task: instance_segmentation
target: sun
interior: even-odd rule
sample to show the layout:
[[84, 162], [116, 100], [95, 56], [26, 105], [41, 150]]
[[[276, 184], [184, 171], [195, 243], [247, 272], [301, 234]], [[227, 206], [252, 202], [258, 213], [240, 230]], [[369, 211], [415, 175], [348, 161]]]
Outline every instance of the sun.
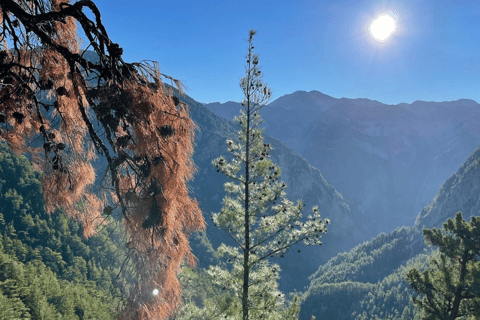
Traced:
[[396, 29], [396, 23], [395, 19], [388, 14], [382, 14], [375, 19], [370, 26], [370, 32], [374, 39], [381, 42], [385, 41]]

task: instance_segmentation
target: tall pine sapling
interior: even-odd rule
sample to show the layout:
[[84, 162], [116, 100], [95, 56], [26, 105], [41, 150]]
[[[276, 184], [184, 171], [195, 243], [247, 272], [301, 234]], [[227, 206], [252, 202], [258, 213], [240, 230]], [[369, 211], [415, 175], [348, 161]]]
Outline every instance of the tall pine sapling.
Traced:
[[274, 311], [280, 310], [284, 305], [284, 295], [277, 289], [280, 269], [278, 265], [269, 263], [269, 257], [283, 257], [290, 247], [300, 243], [307, 245], [321, 245], [320, 236], [326, 232], [327, 219], [321, 220], [317, 207], [313, 207], [313, 214], [305, 221], [301, 221], [303, 205], [300, 200], [295, 204], [285, 198], [286, 183], [278, 181], [281, 175], [281, 169], [270, 160], [271, 145], [264, 142], [259, 111], [270, 99], [271, 91], [262, 81], [258, 55], [254, 54], [252, 40], [256, 32], [252, 29], [249, 34], [245, 76], [241, 79], [240, 84], [244, 97], [240, 116], [233, 119], [240, 127], [238, 143], [227, 139], [227, 145], [232, 159], [221, 156], [212, 162], [215, 167], [233, 181], [225, 183], [225, 191], [230, 194], [223, 199], [223, 207], [220, 212], [212, 215], [214, 224], [227, 232], [236, 245], [232, 247], [222, 243], [217, 249], [218, 256], [226, 258], [227, 268], [220, 266], [211, 267], [209, 271], [217, 282], [221, 284], [241, 300], [242, 318], [248, 320], [250, 313], [254, 319], [269, 319]]

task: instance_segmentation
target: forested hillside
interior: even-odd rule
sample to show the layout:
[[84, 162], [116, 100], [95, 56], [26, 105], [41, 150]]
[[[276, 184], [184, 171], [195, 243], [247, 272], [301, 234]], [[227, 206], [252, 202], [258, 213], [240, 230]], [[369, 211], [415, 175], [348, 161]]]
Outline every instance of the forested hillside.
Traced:
[[110, 218], [100, 232], [87, 240], [82, 239], [82, 228], [76, 222], [66, 218], [60, 210], [48, 215], [44, 210], [40, 174], [32, 169], [29, 161], [23, 156], [15, 156], [4, 144], [0, 144], [0, 308], [0, 320], [23, 319], [113, 319], [117, 308], [121, 306], [125, 294], [128, 289], [129, 267], [128, 262], [120, 269], [126, 254], [121, 244], [123, 235], [122, 225]]
[[401, 227], [387, 234], [383, 233], [345, 253], [341, 253], [319, 268], [312, 276], [310, 285], [304, 296], [300, 318], [303, 319], [313, 314], [319, 319], [327, 318], [342, 319], [413, 319], [413, 305], [410, 299], [414, 292], [405, 281], [405, 274], [410, 267], [414, 266], [420, 270], [427, 269], [429, 255], [438, 253], [425, 245], [421, 229], [434, 227], [439, 228], [449, 218], [453, 218], [458, 211], [462, 211], [466, 220], [479, 215], [480, 200], [478, 196], [480, 189], [480, 147], [467, 160], [440, 188], [436, 197], [420, 213], [414, 226], [410, 227]]

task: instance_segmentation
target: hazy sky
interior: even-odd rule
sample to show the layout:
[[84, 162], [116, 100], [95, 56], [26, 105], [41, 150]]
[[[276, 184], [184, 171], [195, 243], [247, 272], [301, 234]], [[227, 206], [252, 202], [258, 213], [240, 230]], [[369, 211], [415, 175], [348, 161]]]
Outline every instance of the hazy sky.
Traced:
[[[179, 79], [188, 86], [187, 94], [199, 102], [213, 102], [240, 101], [242, 96], [238, 83], [243, 74], [247, 45], [248, 31], [253, 28], [259, 32], [254, 40], [255, 50], [259, 55], [264, 78], [273, 91], [273, 99], [298, 90], [316, 90], [338, 98], [368, 98], [391, 104], [418, 100], [435, 101], [456, 100], [462, 98], [473, 99], [480, 103], [480, 1], [448, 0], [371, 1], [357, 0], [347, 1], [217, 0], [213, 1], [189, 0], [162, 1], [158, 0], [95, 0], [102, 13], [104, 23], [112, 39], [123, 47], [125, 61], [154, 60], [159, 62], [162, 72]], [[383, 44], [372, 39], [368, 27], [374, 18], [384, 12], [395, 16], [398, 25], [395, 33]]]

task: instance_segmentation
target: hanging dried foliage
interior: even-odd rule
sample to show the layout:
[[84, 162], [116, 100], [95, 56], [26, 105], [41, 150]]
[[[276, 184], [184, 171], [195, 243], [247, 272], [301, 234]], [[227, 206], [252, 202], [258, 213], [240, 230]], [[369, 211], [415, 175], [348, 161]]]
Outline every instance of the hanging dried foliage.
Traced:
[[[194, 165], [191, 159], [193, 151], [194, 124], [189, 117], [187, 106], [162, 84], [161, 78], [168, 78], [182, 93], [179, 81], [160, 73], [157, 64], [127, 63], [122, 60], [123, 48], [111, 41], [101, 21], [100, 12], [91, 0], [81, 0], [72, 4], [57, 0], [1, 0], [0, 6], [0, 139], [8, 144], [14, 152], [30, 154], [33, 163], [44, 171], [43, 186], [46, 209], [50, 212], [59, 208], [83, 224], [85, 237], [91, 236], [104, 220], [102, 216], [107, 201], [114, 201], [107, 208], [118, 206], [122, 209], [128, 235], [129, 249], [137, 268], [137, 284], [133, 286], [125, 309], [119, 315], [119, 319], [164, 319], [180, 305], [181, 290], [177, 277], [180, 264], [185, 259], [194, 264], [187, 237], [190, 232], [204, 228], [204, 221], [196, 201], [189, 196], [186, 183], [193, 177]], [[102, 197], [92, 191], [97, 176], [91, 162], [98, 156], [106, 157], [108, 168], [103, 180], [104, 192]], [[87, 60], [79, 49], [77, 23], [89, 46], [98, 56], [98, 62]], [[96, 19], [92, 20], [85, 15], [84, 10], [90, 10]], [[151, 294], [155, 288], [159, 294]]]

